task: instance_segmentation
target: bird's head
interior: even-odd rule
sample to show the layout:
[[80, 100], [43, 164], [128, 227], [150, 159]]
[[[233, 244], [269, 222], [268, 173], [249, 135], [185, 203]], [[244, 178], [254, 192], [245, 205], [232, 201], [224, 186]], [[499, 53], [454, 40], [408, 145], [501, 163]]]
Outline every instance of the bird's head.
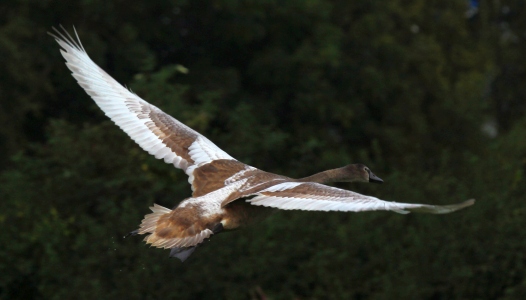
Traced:
[[383, 180], [377, 176], [366, 166], [362, 164], [351, 164], [344, 167], [345, 171], [348, 175], [348, 180], [345, 181], [361, 182], [382, 183], [383, 183]]

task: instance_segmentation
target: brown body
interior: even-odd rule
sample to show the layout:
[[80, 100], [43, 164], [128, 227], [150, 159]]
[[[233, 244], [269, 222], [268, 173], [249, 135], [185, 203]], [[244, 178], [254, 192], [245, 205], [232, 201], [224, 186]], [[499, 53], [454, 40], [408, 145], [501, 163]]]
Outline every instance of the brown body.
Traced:
[[[377, 177], [366, 167], [360, 164], [355, 164], [340, 168], [325, 171], [305, 178], [295, 179], [259, 170], [233, 160], [217, 160], [194, 170], [193, 191], [193, 197], [184, 200], [174, 209], [155, 213], [146, 216], [138, 232], [139, 234], [150, 233], [145, 239], [149, 243], [155, 246], [166, 248], [195, 246], [214, 233], [224, 230], [234, 230], [260, 221], [272, 214], [277, 209], [252, 205], [244, 201], [253, 194], [278, 184], [286, 183], [307, 182], [327, 183], [337, 181], [362, 181], [366, 182]], [[231, 190], [226, 190], [230, 186], [234, 186], [239, 185]], [[272, 191], [264, 193], [272, 196]], [[227, 191], [221, 193], [222, 189]]]
[[213, 229], [220, 222], [225, 230], [233, 230], [256, 223], [271, 215], [276, 209], [251, 205], [243, 200], [230, 202], [227, 206], [223, 207], [221, 212], [204, 218], [202, 209], [197, 205], [191, 205], [183, 207], [177, 207], [167, 214], [161, 216], [157, 222], [157, 228], [155, 232], [159, 237], [167, 239], [177, 237], [181, 238], [193, 236], [205, 229]]
[[232, 230], [240, 228], [254, 224], [263, 220], [278, 210], [274, 208], [265, 207], [261, 206], [255, 206], [245, 201], [241, 200], [232, 202], [225, 207], [224, 208], [225, 212], [223, 216], [222, 216], [225, 223], [224, 228], [227, 230]]

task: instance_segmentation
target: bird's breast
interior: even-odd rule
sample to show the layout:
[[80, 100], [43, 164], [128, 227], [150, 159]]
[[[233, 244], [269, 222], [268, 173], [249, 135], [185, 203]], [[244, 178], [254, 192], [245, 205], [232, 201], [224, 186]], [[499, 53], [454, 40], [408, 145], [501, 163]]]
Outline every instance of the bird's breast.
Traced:
[[223, 207], [222, 218], [222, 222], [224, 229], [231, 230], [237, 229], [241, 227], [247, 226], [261, 221], [272, 214], [276, 209], [260, 206], [255, 206], [248, 203], [243, 199], [239, 199], [234, 201]]

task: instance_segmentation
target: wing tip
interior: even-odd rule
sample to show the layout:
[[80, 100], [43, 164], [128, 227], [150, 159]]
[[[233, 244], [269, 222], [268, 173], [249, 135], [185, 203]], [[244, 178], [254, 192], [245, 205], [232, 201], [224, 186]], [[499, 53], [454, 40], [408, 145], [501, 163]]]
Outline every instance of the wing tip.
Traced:
[[476, 202], [475, 199], [471, 199], [455, 204], [440, 206], [434, 206], [433, 210], [428, 212], [430, 213], [437, 214], [446, 214], [454, 212], [465, 208], [471, 206]]
[[476, 201], [477, 200], [473, 198], [468, 200], [467, 200], [461, 203], [459, 203], [459, 207], [458, 209], [466, 208], [467, 207], [474, 205]]
[[462, 203], [466, 205], [464, 207], [470, 206], [474, 204], [476, 201], [477, 200], [473, 198], [468, 200], [467, 200]]
[[461, 209], [474, 205], [474, 203], [477, 201], [473, 198], [459, 203], [458, 204], [454, 204], [450, 206], [453, 210], [452, 211], [460, 210]]
[[[86, 52], [81, 42], [75, 27], [74, 25], [73, 28], [76, 38], [76, 40], [72, 37], [66, 29], [60, 24], [59, 23], [60, 30], [53, 26], [51, 27], [54, 32], [49, 32], [48, 30], [47, 34], [54, 38], [58, 43], [63, 42], [65, 43], [76, 50], [86, 53]], [[63, 45], [60, 46], [64, 47]]]

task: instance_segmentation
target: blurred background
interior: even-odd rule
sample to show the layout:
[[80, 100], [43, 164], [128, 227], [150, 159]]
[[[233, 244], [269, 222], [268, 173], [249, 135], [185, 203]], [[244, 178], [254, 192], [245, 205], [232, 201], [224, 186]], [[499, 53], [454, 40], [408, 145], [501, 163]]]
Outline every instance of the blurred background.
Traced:
[[[0, 8], [0, 299], [520, 299], [526, 297], [525, 171], [526, 167], [526, 1], [335, 0], [251, 1], [232, 0], [110, 1], [2, 0]], [[90, 57], [111, 75], [145, 99], [200, 132], [238, 160], [267, 171], [298, 178], [354, 162], [364, 163], [386, 182], [382, 185], [340, 184], [336, 186], [394, 201], [445, 204], [476, 198], [476, 206], [448, 215], [403, 215], [387, 212], [351, 213], [282, 211], [250, 229], [218, 235], [184, 262], [168, 258], [169, 251], [147, 247], [138, 237], [122, 238], [137, 227], [153, 202], [170, 208], [191, 194], [185, 173], [147, 155], [109, 120], [71, 77], [55, 41], [45, 33], [61, 23], [71, 32], [74, 24]]]

